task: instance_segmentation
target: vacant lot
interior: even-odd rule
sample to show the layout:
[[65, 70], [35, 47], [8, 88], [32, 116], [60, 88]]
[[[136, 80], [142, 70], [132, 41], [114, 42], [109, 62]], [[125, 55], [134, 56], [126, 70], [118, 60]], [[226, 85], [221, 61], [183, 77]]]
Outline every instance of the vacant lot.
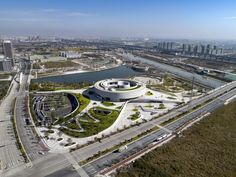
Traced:
[[191, 177], [236, 177], [236, 106], [236, 102], [235, 102], [219, 109], [208, 117], [202, 120], [189, 129], [185, 131], [182, 137], [178, 138], [146, 155], [142, 158], [136, 161], [130, 169], [126, 172], [119, 173], [117, 177]]
[[58, 62], [53, 61], [49, 61], [47, 62], [35, 63], [33, 66], [34, 69], [40, 69], [40, 65], [42, 66], [43, 64], [45, 68], [57, 68], [70, 67], [74, 67], [78, 66], [78, 64], [71, 61], [56, 61]]

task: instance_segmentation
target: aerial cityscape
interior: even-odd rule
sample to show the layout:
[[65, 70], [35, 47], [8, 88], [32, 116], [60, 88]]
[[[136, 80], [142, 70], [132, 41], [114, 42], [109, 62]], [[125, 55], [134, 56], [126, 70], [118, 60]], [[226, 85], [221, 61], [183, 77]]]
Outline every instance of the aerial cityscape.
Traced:
[[23, 1], [10, 0], [0, 2], [0, 177], [236, 177], [236, 40], [236, 1], [204, 0], [197, 1], [151, 0], [124, 1], [106, 0], [99, 1], [91, 0], [86, 1], [78, 0]]

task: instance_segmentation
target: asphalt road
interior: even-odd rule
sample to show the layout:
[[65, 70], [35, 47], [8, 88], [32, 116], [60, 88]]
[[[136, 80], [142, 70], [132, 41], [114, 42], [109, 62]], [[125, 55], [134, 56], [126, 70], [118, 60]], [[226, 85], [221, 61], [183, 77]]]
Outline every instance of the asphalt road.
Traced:
[[[207, 112], [210, 112], [219, 107], [223, 105], [224, 101], [236, 94], [236, 83], [232, 83], [213, 91], [207, 95], [201, 98], [192, 101], [192, 104], [182, 107], [159, 118], [149, 122], [139, 125], [141, 126], [131, 128], [125, 131], [115, 135], [111, 136], [100, 143], [95, 143], [84, 148], [80, 149], [75, 152], [71, 153], [73, 157], [77, 162], [81, 160], [91, 156], [99, 150], [103, 150], [120, 142], [124, 139], [131, 137], [140, 133], [172, 117], [174, 117], [186, 110], [190, 109], [198, 104], [201, 104], [210, 99], [215, 97], [219, 97], [218, 98], [199, 109], [194, 111], [180, 119], [166, 126], [166, 128], [173, 131], [177, 129], [186, 122], [196, 117]], [[113, 163], [125, 158], [146, 146], [151, 143], [157, 138], [169, 132], [163, 129], [160, 129], [150, 135], [143, 138], [129, 145], [127, 150], [120, 153], [111, 153], [84, 166], [83, 169], [91, 176], [93, 176], [101, 170], [109, 166]], [[46, 156], [41, 160], [47, 164], [44, 165], [35, 161], [33, 168], [22, 170], [24, 171], [19, 172], [17, 176], [32, 176], [36, 177], [38, 173], [39, 169], [43, 168], [44, 170], [40, 170], [40, 175], [43, 176], [55, 177], [59, 174], [63, 174], [65, 176], [80, 176], [77, 171], [73, 169], [71, 163], [66, 158], [62, 158], [58, 155], [56, 159], [50, 158]], [[57, 163], [61, 164], [59, 169]], [[46, 165], [50, 162], [50, 165]], [[224, 93], [221, 97], [220, 95]]]
[[141, 124], [141, 125], [130, 128], [120, 133], [118, 133], [102, 140], [101, 142], [97, 142], [80, 149], [76, 151], [72, 152], [73, 156], [79, 161], [87, 159], [87, 158], [92, 156], [92, 155], [118, 144], [123, 141], [127, 140], [153, 127], [158, 124], [160, 124], [165, 121], [171, 118], [176, 117], [184, 112], [185, 112], [191, 109], [197, 105], [203, 104], [204, 103], [208, 100], [218, 96], [226, 91], [236, 87], [236, 83], [233, 83], [229, 84], [224, 87], [218, 89], [198, 99], [192, 101], [192, 103], [179, 108], [172, 111], [165, 115], [151, 121]]
[[20, 139], [21, 139], [22, 143], [24, 146], [25, 150], [28, 155], [28, 156], [31, 161], [42, 156], [43, 155], [38, 153], [43, 150], [45, 154], [47, 151], [47, 149], [41, 141], [41, 140], [37, 138], [35, 133], [34, 133], [32, 128], [31, 125], [27, 125], [25, 119], [28, 118], [30, 119], [28, 112], [27, 103], [27, 99], [29, 92], [26, 90], [27, 86], [28, 75], [22, 74], [22, 80], [16, 102], [16, 112], [15, 114], [16, 118], [16, 122]]
[[20, 157], [20, 152], [16, 144], [16, 141], [11, 120], [12, 117], [13, 119], [13, 113], [11, 109], [17, 94], [17, 88], [18, 84], [14, 79], [12, 82], [12, 87], [10, 91], [8, 96], [3, 100], [0, 106], [0, 172], [6, 170], [8, 170], [19, 165], [20, 165], [24, 164], [24, 160], [21, 155]]
[[236, 94], [236, 89], [235, 89], [221, 96], [205, 106], [201, 109], [196, 110], [193, 112], [184, 116], [180, 119], [169, 124], [163, 129], [162, 128], [158, 130], [150, 135], [143, 138], [135, 142], [128, 145], [128, 149], [121, 152], [113, 152], [104, 156], [103, 157], [88, 164], [83, 167], [86, 172], [91, 176], [95, 175], [95, 174], [104, 169], [111, 166], [111, 164], [117, 163], [118, 162], [124, 159], [138, 151], [139, 151], [147, 146], [153, 142], [158, 138], [164, 135], [164, 134], [168, 134], [171, 132], [169, 131], [174, 132], [178, 130], [181, 126], [188, 122], [209, 112], [211, 112], [220, 107], [223, 106], [224, 102]]
[[[59, 154], [49, 154], [40, 158], [37, 158], [32, 161], [33, 166], [31, 168], [27, 168], [19, 167], [5, 175], [10, 176], [25, 176], [23, 177], [32, 176], [36, 177], [39, 176], [49, 176], [54, 177], [61, 173], [65, 176], [75, 175], [80, 176], [79, 173], [84, 170], [91, 176], [92, 176], [105, 167], [118, 160], [126, 157], [136, 151], [141, 149], [158, 137], [167, 132], [166, 130], [160, 129], [155, 132], [149, 136], [146, 137], [129, 145], [128, 150], [121, 153], [111, 153], [106, 156], [84, 166], [83, 169], [74, 163], [86, 159], [99, 151], [101, 151], [118, 144], [123, 141], [131, 138], [173, 117], [175, 117], [192, 108], [196, 106], [204, 103], [208, 100], [213, 98], [218, 97], [218, 98], [207, 105], [199, 109], [168, 125], [166, 128], [173, 131], [183, 124], [183, 123], [200, 115], [205, 112], [212, 111], [222, 105], [224, 101], [236, 94], [236, 82], [233, 82], [217, 89], [209, 93], [202, 97], [192, 101], [191, 104], [186, 105], [182, 107], [176, 109], [156, 119], [128, 129], [120, 133], [116, 134], [104, 139], [100, 142], [97, 142], [80, 149], [70, 154], [71, 158], [65, 158], [66, 154], [63, 155]], [[29, 149], [29, 153], [35, 149]], [[224, 93], [221, 97], [220, 95]]]

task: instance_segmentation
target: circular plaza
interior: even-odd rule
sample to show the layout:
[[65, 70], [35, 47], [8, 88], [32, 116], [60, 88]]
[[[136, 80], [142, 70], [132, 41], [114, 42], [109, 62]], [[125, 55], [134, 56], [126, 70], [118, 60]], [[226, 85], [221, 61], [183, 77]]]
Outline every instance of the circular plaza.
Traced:
[[137, 98], [146, 94], [146, 88], [145, 84], [134, 80], [128, 79], [105, 79], [107, 80], [103, 80], [96, 82], [93, 89], [97, 96], [102, 98], [103, 100], [110, 101], [115, 101], [113, 102], [122, 101], [126, 101], [132, 99]]

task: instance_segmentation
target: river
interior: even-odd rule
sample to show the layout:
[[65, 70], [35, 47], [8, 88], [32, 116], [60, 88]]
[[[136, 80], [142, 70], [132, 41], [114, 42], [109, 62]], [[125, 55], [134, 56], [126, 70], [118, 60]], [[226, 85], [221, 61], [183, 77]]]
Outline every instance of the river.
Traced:
[[[33, 79], [32, 82], [48, 82], [65, 83], [69, 83], [84, 82], [93, 83], [99, 80], [101, 80], [111, 78], [119, 78], [130, 77], [135, 76], [141, 74], [137, 72], [136, 72], [130, 68], [125, 66], [121, 66], [114, 68], [100, 71], [92, 72], [80, 73], [64, 75], [56, 76], [45, 77], [36, 79]], [[187, 79], [188, 80], [192, 80], [194, 76], [195, 83], [196, 82], [197, 82], [201, 84], [212, 88], [216, 88], [220, 86], [225, 84], [225, 82], [209, 77], [200, 75], [195, 73], [191, 73], [179, 68], [169, 65], [141, 57], [135, 56], [131, 54], [123, 54], [123, 58], [124, 57], [130, 60], [140, 61], [140, 62], [149, 64], [154, 66], [161, 70], [171, 73], [181, 78]]]
[[111, 78], [122, 78], [135, 76], [141, 74], [137, 72], [136, 72], [130, 68], [122, 65], [122, 66], [117, 67], [105, 70], [93, 72], [89, 72], [81, 73], [71, 74], [56, 76], [45, 77], [36, 79], [33, 79], [32, 82], [47, 82], [66, 83], [74, 83], [83, 82], [92, 83], [101, 80]]
[[197, 82], [201, 84], [212, 88], [216, 88], [220, 86], [225, 84], [226, 82], [209, 77], [200, 75], [195, 73], [191, 73], [179, 68], [169, 65], [148, 59], [130, 54], [123, 54], [122, 56], [130, 60], [136, 61], [140, 61], [140, 62], [149, 64], [154, 66], [161, 70], [166, 71], [175, 75], [179, 77], [181, 77], [188, 80], [192, 80], [194, 76], [195, 83], [196, 82]]

